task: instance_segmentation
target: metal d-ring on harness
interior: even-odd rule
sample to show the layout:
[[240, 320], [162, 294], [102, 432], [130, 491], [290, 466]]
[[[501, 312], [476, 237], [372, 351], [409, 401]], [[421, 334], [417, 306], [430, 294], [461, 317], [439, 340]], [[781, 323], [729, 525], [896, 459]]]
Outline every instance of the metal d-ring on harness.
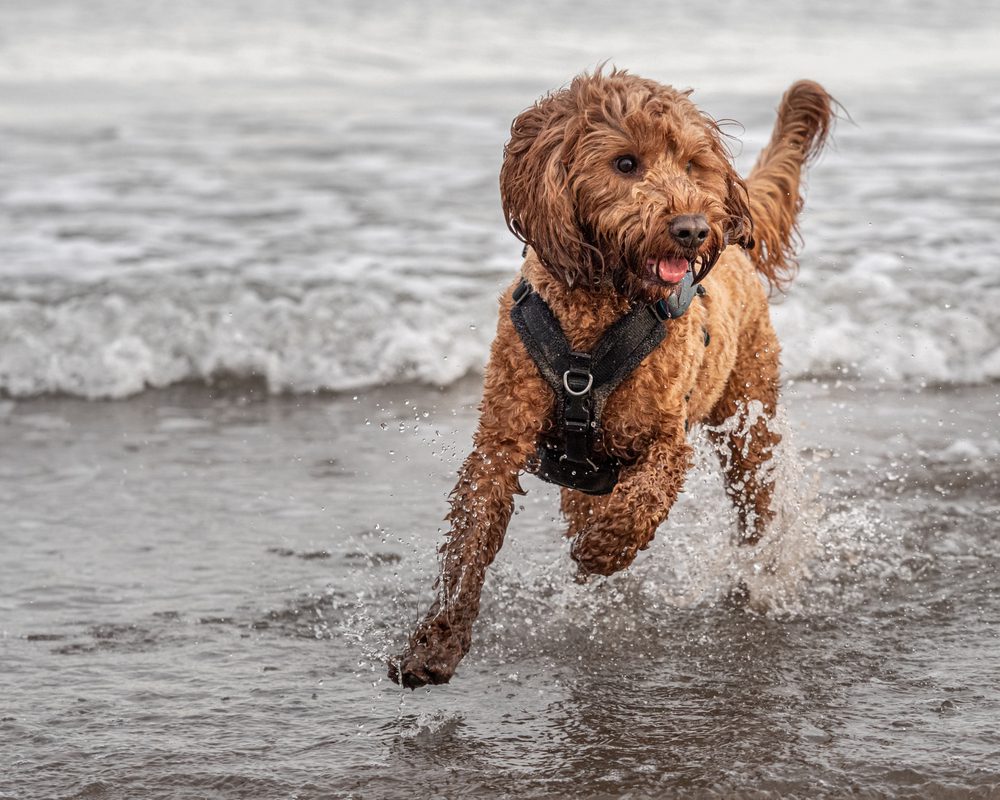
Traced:
[[539, 371], [556, 393], [556, 416], [553, 434], [539, 443], [537, 475], [547, 481], [589, 494], [608, 494], [616, 484], [622, 464], [617, 458], [595, 454], [594, 445], [599, 436], [601, 415], [609, 395], [666, 337], [665, 320], [678, 318], [686, 312], [696, 294], [705, 293], [689, 271], [681, 282], [679, 290], [668, 298], [649, 305], [637, 305], [611, 327], [590, 353], [573, 351], [553, 312], [525, 278], [514, 289], [511, 317], [516, 330]]

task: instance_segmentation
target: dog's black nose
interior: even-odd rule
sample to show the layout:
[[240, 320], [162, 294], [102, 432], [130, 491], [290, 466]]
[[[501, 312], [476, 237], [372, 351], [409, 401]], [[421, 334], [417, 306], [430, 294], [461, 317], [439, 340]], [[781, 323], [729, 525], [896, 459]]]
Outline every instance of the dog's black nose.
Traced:
[[669, 231], [674, 240], [683, 247], [691, 249], [699, 247], [706, 239], [710, 230], [706, 218], [700, 214], [687, 214], [675, 217], [669, 224]]

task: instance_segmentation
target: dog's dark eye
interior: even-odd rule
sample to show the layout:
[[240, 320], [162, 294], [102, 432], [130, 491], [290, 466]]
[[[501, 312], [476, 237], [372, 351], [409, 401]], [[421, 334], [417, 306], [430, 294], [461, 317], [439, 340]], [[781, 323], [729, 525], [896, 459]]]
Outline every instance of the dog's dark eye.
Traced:
[[616, 169], [620, 172], [626, 174], [633, 173], [638, 167], [638, 159], [635, 157], [630, 155], [626, 155], [617, 158], [614, 163]]
[[685, 172], [689, 174], [692, 172], [693, 167], [693, 163], [692, 161], [688, 161], [685, 166]]

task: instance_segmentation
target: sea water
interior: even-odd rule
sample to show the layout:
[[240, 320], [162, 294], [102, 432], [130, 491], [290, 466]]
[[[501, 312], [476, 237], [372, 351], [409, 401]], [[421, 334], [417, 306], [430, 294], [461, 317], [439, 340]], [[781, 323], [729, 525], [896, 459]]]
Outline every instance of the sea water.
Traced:
[[[506, 3], [501, 6], [232, 2], [0, 2], [0, 639], [0, 797], [753, 797], [993, 797], [1000, 790], [999, 405], [1000, 17], [991, 3], [700, 3]], [[521, 248], [502, 224], [496, 177], [510, 120], [539, 96], [604, 61], [684, 88], [733, 135], [736, 161], [745, 172], [768, 137], [780, 94], [795, 78], [819, 79], [845, 108], [830, 147], [809, 172], [799, 278], [771, 309], [782, 342], [785, 386], [778, 523], [760, 549], [740, 550], [712, 450], [695, 430], [696, 465], [668, 522], [629, 572], [582, 586], [575, 582], [553, 489], [528, 477], [504, 547], [488, 578], [472, 651], [449, 686], [401, 692], [383, 671], [430, 599], [449, 488], [469, 446], [499, 292], [515, 278]], [[760, 604], [735, 608], [725, 599], [738, 581]]]

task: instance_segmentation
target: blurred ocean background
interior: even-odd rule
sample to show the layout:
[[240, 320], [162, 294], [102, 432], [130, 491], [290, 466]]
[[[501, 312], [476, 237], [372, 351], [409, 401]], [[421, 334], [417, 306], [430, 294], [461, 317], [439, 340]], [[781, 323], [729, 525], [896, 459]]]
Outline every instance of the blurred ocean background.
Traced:
[[770, 131], [778, 98], [791, 81], [805, 76], [822, 81], [854, 118], [837, 126], [834, 147], [811, 172], [800, 280], [775, 311], [788, 376], [841, 375], [872, 382], [967, 384], [1000, 379], [1000, 277], [995, 258], [1000, 242], [1000, 53], [996, 5], [983, 2], [804, 5], [715, 2], [692, 9], [655, 2], [612, 8], [597, 2], [491, 5], [395, 3], [137, 2], [0, 3], [0, 389], [15, 398], [57, 392], [89, 398], [123, 397], [154, 387], [221, 376], [263, 379], [272, 392], [338, 391], [412, 380], [440, 386], [481, 369], [492, 332], [496, 296], [517, 268], [519, 250], [499, 212], [497, 174], [510, 120], [537, 97], [603, 60], [662, 81], [695, 89], [695, 100], [716, 117], [738, 120], [739, 164], [747, 171]]
[[[74, 0], [0, 1], [0, 767], [0, 798], [661, 797], [1000, 798], [1000, 132], [1000, 4], [975, 0], [812, 3], [778, 1], [473, 3]], [[809, 175], [799, 278], [771, 309], [785, 352], [785, 442], [779, 458], [781, 520], [759, 549], [732, 546], [733, 519], [708, 442], [696, 429], [697, 464], [653, 547], [627, 572], [587, 586], [575, 585], [553, 488], [527, 477], [506, 544], [488, 578], [473, 647], [451, 685], [408, 693], [387, 682], [384, 667], [430, 599], [447, 493], [470, 443], [498, 294], [518, 270], [521, 248], [502, 223], [496, 178], [511, 119], [541, 95], [604, 61], [693, 91], [696, 103], [726, 123], [744, 173], [769, 135], [780, 94], [796, 78], [819, 79], [850, 113]], [[771, 604], [767, 615], [729, 607], [723, 600], [738, 579]]]

